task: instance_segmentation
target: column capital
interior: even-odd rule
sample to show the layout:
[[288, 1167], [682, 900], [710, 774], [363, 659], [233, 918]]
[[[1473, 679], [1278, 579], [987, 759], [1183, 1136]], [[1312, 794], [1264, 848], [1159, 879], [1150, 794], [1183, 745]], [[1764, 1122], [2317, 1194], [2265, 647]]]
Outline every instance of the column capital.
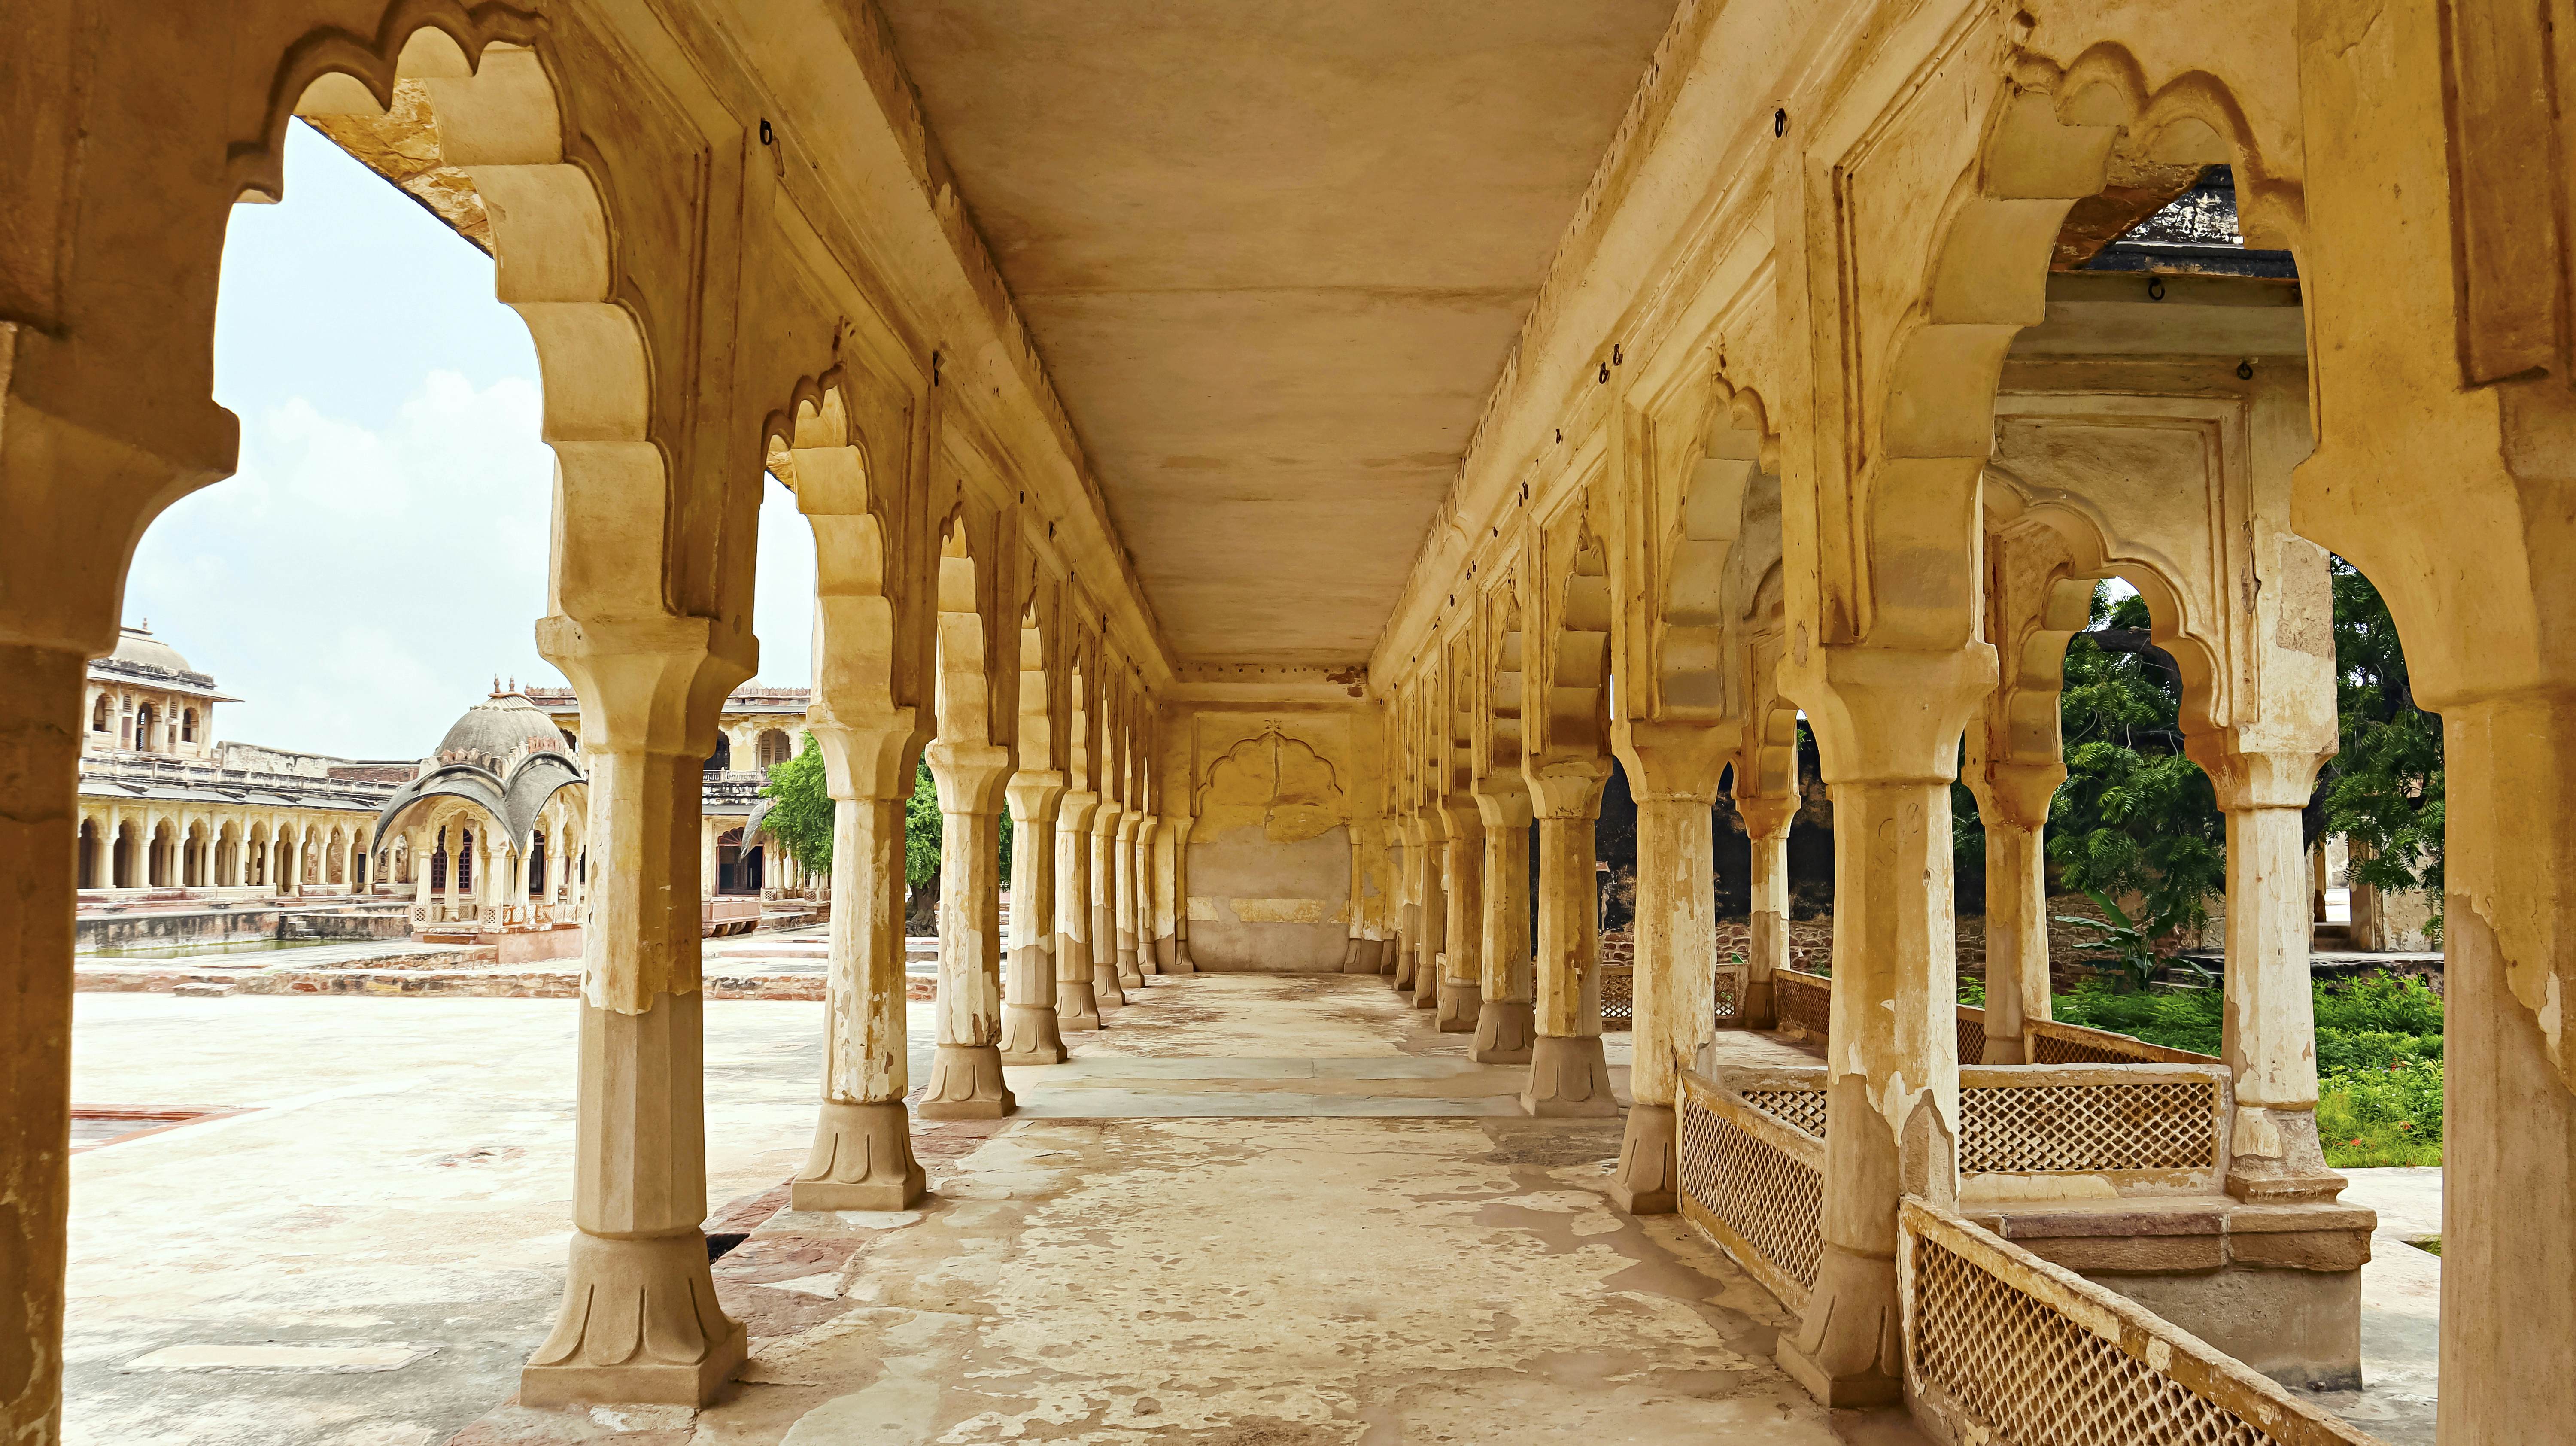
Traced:
[[2321, 751], [2238, 751], [2226, 735], [2199, 734], [2185, 737], [2185, 752], [2210, 777], [2219, 807], [2227, 813], [2260, 808], [2304, 808], [2314, 793], [2317, 771], [2337, 750], [2331, 745]]
[[1524, 776], [1536, 817], [1550, 819], [1596, 818], [1613, 763], [1609, 756], [1526, 762]]
[[1883, 782], [1946, 783], [1958, 777], [1957, 750], [1968, 720], [1996, 685], [1998, 670], [1994, 648], [1981, 641], [1953, 649], [1929, 650], [1860, 645], [1802, 646], [1779, 667], [1782, 690], [1803, 709], [1818, 741], [1826, 783]]
[[756, 671], [758, 644], [747, 635], [730, 638], [712, 619], [668, 615], [633, 619], [579, 620], [558, 614], [540, 620], [535, 631], [539, 652], [563, 672], [580, 697], [585, 745], [598, 752], [703, 757], [713, 752], [723, 698]]
[[2054, 795], [2068, 774], [2062, 760], [2030, 761], [1986, 761], [1981, 769], [1973, 758], [1960, 779], [1969, 787], [1989, 825], [1999, 824], [2027, 830], [2044, 828]]
[[1745, 730], [1740, 722], [1710, 724], [1620, 720], [1612, 725], [1612, 747], [1628, 777], [1633, 797], [1640, 803], [1658, 799], [1689, 800], [1713, 807], [1726, 770], [1743, 747]]
[[1481, 803], [1474, 795], [1461, 793], [1446, 796], [1434, 806], [1444, 822], [1444, 837], [1450, 840], [1471, 840], [1480, 836], [1484, 826]]
[[1083, 832], [1100, 802], [1100, 796], [1095, 792], [1079, 789], [1068, 789], [1059, 799], [1057, 811], [1057, 825], [1062, 831]]
[[1101, 836], [1114, 837], [1117, 830], [1118, 820], [1125, 811], [1125, 805], [1119, 800], [1101, 797], [1091, 819], [1092, 832]]
[[986, 814], [999, 812], [1013, 768], [1012, 750], [986, 742], [954, 743], [942, 740], [930, 743], [924, 754], [941, 795], [943, 812]]
[[874, 800], [907, 798], [913, 786], [928, 730], [918, 709], [895, 708], [870, 716], [835, 716], [816, 704], [807, 714], [807, 730], [815, 739], [825, 764], [828, 790], [836, 800]]
[[1477, 780], [1473, 796], [1485, 828], [1527, 827], [1534, 819], [1534, 809], [1525, 779], [1516, 771], [1506, 772], [1498, 771]]
[[1796, 795], [1738, 795], [1733, 800], [1750, 838], [1762, 841], [1776, 841], [1786, 836], [1803, 801]]
[[1024, 770], [1011, 775], [1006, 785], [1006, 797], [1014, 824], [1053, 822], [1066, 792], [1066, 775], [1060, 772]]

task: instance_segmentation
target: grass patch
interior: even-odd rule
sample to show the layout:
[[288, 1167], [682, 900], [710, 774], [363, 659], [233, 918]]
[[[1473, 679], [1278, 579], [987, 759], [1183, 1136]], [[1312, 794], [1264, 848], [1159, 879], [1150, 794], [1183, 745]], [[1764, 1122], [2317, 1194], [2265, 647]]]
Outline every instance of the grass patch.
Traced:
[[[2316, 1056], [2320, 1076], [2319, 1135], [2331, 1168], [2442, 1165], [2443, 1041], [2442, 1001], [2418, 978], [2383, 975], [2352, 983], [2316, 985], [2314, 1001]], [[2159, 1045], [2213, 1055], [2221, 1053], [2224, 1000], [2217, 989], [2118, 994], [2090, 983], [2053, 1000], [2053, 1015], [2062, 1022], [2127, 1034]]]

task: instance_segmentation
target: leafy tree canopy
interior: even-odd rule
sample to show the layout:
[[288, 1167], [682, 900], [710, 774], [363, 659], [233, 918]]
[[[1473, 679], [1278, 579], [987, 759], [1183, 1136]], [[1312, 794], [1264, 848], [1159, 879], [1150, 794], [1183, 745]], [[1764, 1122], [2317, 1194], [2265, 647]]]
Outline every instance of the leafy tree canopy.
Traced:
[[828, 877], [832, 862], [835, 804], [829, 793], [823, 760], [817, 743], [810, 733], [800, 754], [769, 769], [761, 792], [773, 801], [764, 826], [790, 855], [810, 873]]
[[2443, 744], [2440, 719], [2415, 705], [2407, 663], [2389, 609], [2370, 582], [2341, 558], [2333, 559], [2334, 632], [2338, 677], [2339, 753], [2321, 782], [2326, 832], [2345, 834], [2354, 846], [2349, 875], [2355, 882], [2383, 889], [2425, 888], [2438, 912], [2443, 885], [2444, 793]]
[[2103, 643], [2142, 639], [2150, 623], [2146, 603], [2134, 593], [2114, 601], [2097, 585], [2092, 606], [2093, 630], [2076, 636], [2067, 649], [2061, 705], [2067, 779], [2052, 802], [2047, 848], [2069, 887], [2114, 897], [2137, 896], [2142, 902], [2137, 926], [2151, 939], [2169, 939], [2179, 931], [2196, 931], [2207, 919], [2206, 898], [2225, 888], [2224, 823], [2207, 776], [2184, 753], [2179, 718], [2181, 683], [2169, 656], [2147, 645], [2106, 648]]

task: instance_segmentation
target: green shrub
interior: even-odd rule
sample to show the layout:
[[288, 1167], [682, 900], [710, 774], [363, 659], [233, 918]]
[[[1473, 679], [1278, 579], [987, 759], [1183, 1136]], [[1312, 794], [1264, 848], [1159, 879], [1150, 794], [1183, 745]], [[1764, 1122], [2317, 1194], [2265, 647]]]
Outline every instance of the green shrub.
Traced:
[[2442, 1164], [2443, 1070], [2438, 1060], [2402, 1058], [2387, 1065], [2341, 1071], [2322, 1076], [2317, 1125], [2329, 1165], [2337, 1168]]
[[2166, 1047], [2217, 1055], [2221, 1045], [2223, 998], [2217, 989], [2116, 994], [2097, 980], [2088, 980], [2071, 993], [2054, 996], [2051, 1012], [2059, 1022], [2124, 1034]]

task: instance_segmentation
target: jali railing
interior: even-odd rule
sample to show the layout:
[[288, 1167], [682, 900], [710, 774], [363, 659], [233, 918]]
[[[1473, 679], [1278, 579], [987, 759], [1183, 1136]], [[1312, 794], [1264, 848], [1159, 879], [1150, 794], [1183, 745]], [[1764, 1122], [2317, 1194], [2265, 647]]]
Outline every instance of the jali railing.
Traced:
[[1824, 1158], [1824, 1140], [1762, 1110], [1733, 1088], [1693, 1072], [1685, 1072], [1678, 1145], [1681, 1213], [1726, 1251], [1792, 1312], [1802, 1310], [1812, 1288], [1822, 1250], [1820, 1227]]
[[[2123, 1034], [2048, 1021], [2029, 1023], [2032, 1064], [2054, 1065], [2155, 1063], [2170, 1064], [2216, 1064], [2215, 1057], [2153, 1044]], [[1774, 970], [1774, 999], [1781, 1029], [1822, 1046], [1829, 1039], [1831, 976], [1795, 970]], [[1980, 1064], [1984, 1055], [1985, 1011], [1977, 1006], [1960, 1005], [1956, 1006], [1958, 1058], [1963, 1065]]]
[[2133, 1302], [2039, 1258], [1970, 1223], [1909, 1197], [1902, 1206], [1897, 1267], [1911, 1402], [1918, 1420], [1931, 1416], [1947, 1440], [2129, 1446], [2379, 1446], [2376, 1439], [2291, 1396], [2284, 1389]]
[[[1634, 1024], [1635, 965], [1603, 965], [1600, 970], [1601, 1015], [1604, 1029], [1614, 1031], [1630, 1029]], [[1713, 1003], [1716, 1024], [1720, 1027], [1729, 1027], [1737, 1017], [1738, 976], [1733, 968], [1722, 967], [1717, 970]]]

